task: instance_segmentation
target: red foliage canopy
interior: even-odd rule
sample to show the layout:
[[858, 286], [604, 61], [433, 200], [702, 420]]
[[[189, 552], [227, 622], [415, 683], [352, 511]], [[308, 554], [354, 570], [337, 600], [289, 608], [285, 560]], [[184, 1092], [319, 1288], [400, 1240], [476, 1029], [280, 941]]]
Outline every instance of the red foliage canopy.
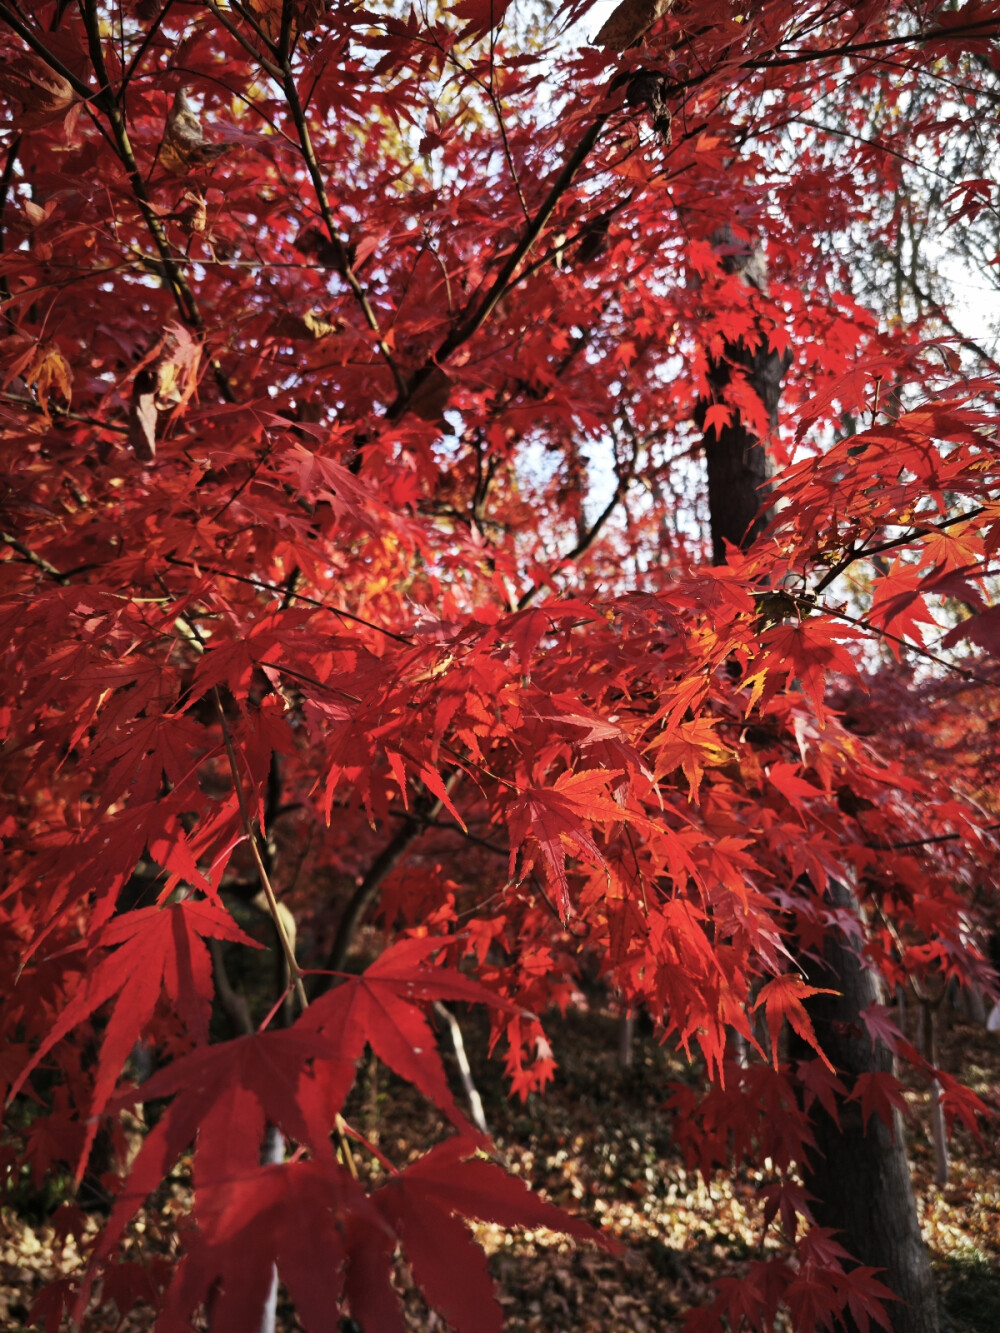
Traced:
[[[671, 1103], [684, 1150], [706, 1173], [745, 1153], [775, 1165], [761, 1209], [785, 1224], [787, 1250], [726, 1287], [692, 1327], [766, 1327], [782, 1303], [805, 1330], [843, 1310], [884, 1323], [884, 1287], [815, 1226], [794, 1173], [810, 1141], [808, 1106], [851, 1094], [877, 1115], [899, 1098], [891, 1074], [848, 1088], [818, 1057], [789, 1063], [782, 1027], [817, 1045], [794, 955], [817, 955], [827, 934], [845, 931], [889, 981], [984, 983], [975, 898], [991, 867], [991, 726], [964, 751], [953, 743], [962, 716], [993, 717], [999, 613], [992, 600], [1000, 535], [995, 414], [1000, 370], [936, 299], [879, 309], [863, 286], [903, 237], [908, 162], [949, 180], [950, 227], [979, 228], [995, 186], [954, 166], [950, 147], [997, 85], [997, 3], [881, 0], [859, 7], [624, 0], [589, 44], [585, 5], [326, 6], [318, 0], [20, 4], [0, 2], [0, 95], [4, 102], [0, 346], [0, 638], [4, 683], [3, 1080], [13, 1098], [8, 1162], [84, 1169], [97, 1130], [139, 1099], [171, 1098], [128, 1174], [104, 1173], [112, 1210], [82, 1290], [45, 1299], [50, 1330], [67, 1302], [78, 1315], [133, 1213], [193, 1144], [194, 1214], [185, 1257], [162, 1294], [162, 1328], [181, 1328], [204, 1301], [218, 1333], [251, 1329], [276, 1267], [309, 1330], [326, 1329], [335, 1302], [372, 1333], [400, 1328], [388, 1265], [399, 1242], [430, 1302], [461, 1333], [499, 1327], [484, 1266], [458, 1217], [592, 1233], [504, 1176], [470, 1127], [368, 1194], [347, 1169], [367, 1145], [339, 1115], [365, 1043], [461, 1125], [423, 1008], [440, 997], [489, 1004], [517, 1094], [545, 1085], [554, 1067], [539, 1015], [569, 1000], [588, 959], [625, 1007], [644, 1006], [705, 1073], [705, 1094], [679, 1089]], [[712, 376], [737, 346], [792, 355], [775, 455], [778, 501], [765, 534], [711, 567], [694, 420], [769, 434], [767, 411], [738, 365]], [[229, 913], [234, 892], [260, 893], [284, 950], [293, 1022], [282, 1022], [281, 985], [261, 1029], [209, 1042], [212, 994], [225, 1000], [221, 942], [247, 938]], [[360, 976], [337, 985], [357, 923], [376, 908], [392, 945]], [[288, 1161], [259, 1164], [268, 1125], [290, 1141]], [[130, 1052], [145, 1047], [161, 1067], [139, 1091]], [[758, 1053], [743, 1070], [726, 1055], [735, 1031]], [[860, 918], [832, 905], [831, 880], [853, 890]], [[950, 1082], [951, 1105], [974, 1118], [975, 1102]], [[870, 1013], [872, 1035], [893, 1042], [892, 1026]]]

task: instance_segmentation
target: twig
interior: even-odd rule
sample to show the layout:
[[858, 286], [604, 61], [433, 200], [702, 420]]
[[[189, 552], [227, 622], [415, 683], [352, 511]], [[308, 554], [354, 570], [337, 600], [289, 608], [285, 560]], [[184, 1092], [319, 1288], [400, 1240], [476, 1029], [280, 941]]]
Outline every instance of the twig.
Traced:
[[[577, 560], [591, 548], [611, 515], [626, 493], [634, 474], [638, 456], [639, 444], [637, 436], [632, 433], [633, 449], [632, 457], [627, 467], [619, 470], [617, 484], [614, 492], [601, 512], [590, 526], [582, 535], [574, 547], [562, 557], [559, 563], [564, 564]], [[540, 590], [542, 585], [534, 583], [520, 597], [517, 604], [517, 610], [523, 610], [531, 603]]]
[[314, 190], [328, 236], [337, 253], [337, 268], [353, 293], [365, 320], [375, 337], [380, 354], [391, 372], [399, 394], [404, 393], [406, 388], [403, 376], [381, 332], [379, 322], [366, 293], [353, 268], [348, 247], [340, 235], [330, 204], [323, 175], [317, 158], [289, 59], [286, 57], [280, 79], [299, 139], [302, 153]]
[[[902, 850], [964, 839], [968, 835], [959, 831], [945, 834], [895, 843], [868, 843], [864, 845], [877, 850], [889, 851]], [[1000, 823], [995, 823], [984, 827], [974, 826], [968, 831], [983, 834], [1000, 830]]]
[[862, 618], [817, 601], [812, 594], [797, 594], [785, 589], [783, 594], [800, 606], [834, 617], [859, 628], [871, 635], [895, 643], [902, 648], [925, 658], [967, 680], [989, 687], [994, 687], [996, 683], [977, 673], [950, 661], [927, 649], [887, 630], [875, 627]]
[[481, 1098], [475, 1085], [465, 1049], [461, 1029], [456, 1018], [442, 1002], [436, 1001], [433, 1006], [435, 1014], [448, 1025], [461, 1080], [469, 1105], [472, 1121], [483, 1135], [489, 1133]]
[[68, 582], [68, 578], [42, 557], [28, 547], [17, 538], [5, 531], [0, 531], [0, 539], [18, 553], [24, 561], [33, 565], [58, 582], [64, 584]]
[[[5, 230], [3, 226], [3, 218], [13, 178], [14, 169], [21, 143], [21, 136], [18, 132], [13, 138], [8, 148], [0, 184], [0, 257], [5, 250]], [[0, 275], [0, 301], [7, 302], [11, 295], [7, 274], [5, 272]], [[10, 314], [5, 312], [5, 319], [13, 330], [14, 324]]]
[[123, 102], [125, 92], [136, 72], [148, 48], [154, 39], [163, 21], [172, 7], [174, 0], [165, 0], [152, 21], [128, 67], [123, 76], [119, 92], [119, 103]]
[[979, 36], [985, 39], [1000, 31], [1000, 24], [994, 19], [982, 19], [970, 23], [875, 39], [864, 42], [849, 42], [837, 47], [822, 49], [806, 49], [794, 55], [773, 57], [759, 60], [750, 59], [742, 63], [740, 68], [757, 70], [783, 67], [845, 57], [895, 46], [917, 45], [939, 40], [951, 40]]
[[[392, 836], [372, 863], [342, 913], [333, 944], [321, 969], [323, 974], [342, 972], [358, 925], [366, 912], [376, 898], [383, 883], [415, 840], [425, 831], [425, 820], [433, 820], [444, 806], [443, 798], [423, 794], [424, 808], [416, 810], [404, 826]], [[450, 796], [460, 780], [461, 770], [455, 770], [446, 781], [445, 788]], [[317, 979], [314, 991], [314, 998], [329, 986], [330, 978], [325, 974]]]
[[[129, 179], [135, 199], [160, 258], [163, 278], [185, 323], [200, 332], [204, 330], [204, 322], [195, 298], [181, 267], [175, 263], [173, 253], [159, 217], [152, 205], [132, 148], [125, 122], [123, 110], [113, 90], [104, 57], [100, 26], [95, 0], [84, 0], [82, 11], [91, 63], [99, 84], [97, 91], [75, 74], [49, 49], [36, 32], [4, 3], [0, 2], [0, 16], [45, 63], [64, 79], [83, 100], [103, 113], [110, 125], [115, 151]], [[213, 372], [222, 397], [230, 402], [236, 401], [232, 389], [218, 362], [212, 361]]]
[[213, 686], [212, 697], [219, 719], [243, 827], [254, 859], [258, 877], [261, 884], [286, 962], [290, 980], [302, 1010], [308, 1007], [308, 1001], [301, 978], [301, 972], [279, 911], [278, 903], [260, 852], [257, 836], [248, 809], [231, 732], [226, 718], [217, 686]]
[[202, 570], [215, 576], [233, 580], [275, 595], [282, 595], [283, 599], [291, 598], [329, 611], [342, 618], [361, 625], [405, 645], [413, 646], [414, 640], [406, 636], [384, 628], [344, 609], [327, 602], [296, 591], [292, 588], [271, 584], [258, 577], [238, 574], [198, 562], [168, 555], [164, 558], [170, 564], [195, 570]]
[[610, 116], [609, 110], [597, 114], [572, 151], [542, 204], [488, 290], [479, 303], [471, 306], [439, 346], [389, 408], [389, 419], [396, 420], [405, 413], [413, 397], [438, 366], [481, 328], [505, 293], [509, 282], [541, 233], [562, 197], [571, 185], [578, 171], [594, 147]]
[[[205, 0], [206, 6], [217, 20], [244, 49], [278, 84], [282, 83], [282, 71], [277, 65], [270, 61], [254, 43], [247, 38], [219, 7], [215, 0]], [[241, 10], [241, 17], [247, 20], [247, 15]], [[265, 43], [269, 49], [273, 49], [265, 37]]]
[[241, 1035], [252, 1035], [254, 1028], [246, 997], [234, 990], [225, 967], [221, 943], [218, 939], [208, 939], [209, 947], [212, 959], [216, 993], [222, 1006], [237, 1032]]
[[943, 531], [962, 522], [975, 518], [985, 512], [985, 506], [977, 506], [970, 510], [962, 513], [940, 523], [914, 528], [901, 536], [870, 547], [865, 545], [860, 548], [849, 550], [845, 557], [827, 572], [813, 591], [816, 596], [822, 592], [841, 574], [859, 559], [866, 559], [878, 554], [907, 545], [923, 536], [936, 532]]
[[[242, 822], [255, 863], [258, 876], [283, 953], [290, 981], [302, 1011], [308, 1008], [308, 999], [302, 980], [302, 974], [283, 923], [275, 894], [262, 859], [256, 834], [247, 807], [231, 733], [225, 716], [217, 686], [213, 686], [212, 696], [220, 721], [224, 742]], [[335, 1118], [335, 1128], [342, 1159], [353, 1177], [357, 1180], [357, 1170], [346, 1135], [346, 1123], [338, 1112]]]

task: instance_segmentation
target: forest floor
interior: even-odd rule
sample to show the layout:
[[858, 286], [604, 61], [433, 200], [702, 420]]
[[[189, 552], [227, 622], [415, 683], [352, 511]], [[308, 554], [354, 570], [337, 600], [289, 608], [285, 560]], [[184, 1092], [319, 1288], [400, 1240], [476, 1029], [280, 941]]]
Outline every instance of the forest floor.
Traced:
[[[682, 1311], [710, 1300], [714, 1285], [761, 1254], [761, 1224], [756, 1192], [761, 1179], [750, 1172], [706, 1182], [685, 1168], [663, 1109], [668, 1081], [684, 1077], [684, 1065], [648, 1035], [636, 1035], [631, 1068], [619, 1067], [617, 1019], [593, 1008], [546, 1020], [559, 1067], [554, 1084], [524, 1105], [507, 1099], [499, 1062], [486, 1059], [486, 1034], [477, 1014], [460, 1016], [473, 1072], [501, 1160], [549, 1200], [612, 1231], [625, 1245], [618, 1256], [544, 1232], [508, 1234], [493, 1226], [477, 1226], [504, 1310], [506, 1333], [665, 1333], [682, 1327]], [[930, 1248], [941, 1291], [945, 1333], [996, 1333], [1000, 1328], [1000, 1155], [997, 1120], [986, 1126], [982, 1143], [959, 1129], [951, 1143], [951, 1178], [944, 1188], [934, 1185], [928, 1091], [915, 1086], [909, 1092], [908, 1142], [924, 1235]], [[398, 1166], [419, 1155], [447, 1133], [445, 1122], [414, 1090], [371, 1061], [361, 1070], [348, 1115]], [[61, 1246], [50, 1223], [0, 1209], [0, 1329], [27, 1329], [27, 1311], [45, 1283], [80, 1266], [74, 1242]], [[1000, 1110], [1000, 1036], [954, 1020], [941, 1043], [943, 1067], [963, 1078], [994, 1110]], [[164, 1266], [172, 1220], [186, 1203], [182, 1184], [163, 1203], [163, 1231], [154, 1215], [139, 1220], [130, 1242], [131, 1260]], [[402, 1263], [398, 1275], [408, 1326], [415, 1333], [445, 1333], [446, 1325], [422, 1303]], [[87, 1333], [141, 1333], [152, 1326], [151, 1312], [138, 1309], [123, 1320], [108, 1302], [87, 1318]], [[282, 1302], [278, 1328], [289, 1333], [301, 1327]]]

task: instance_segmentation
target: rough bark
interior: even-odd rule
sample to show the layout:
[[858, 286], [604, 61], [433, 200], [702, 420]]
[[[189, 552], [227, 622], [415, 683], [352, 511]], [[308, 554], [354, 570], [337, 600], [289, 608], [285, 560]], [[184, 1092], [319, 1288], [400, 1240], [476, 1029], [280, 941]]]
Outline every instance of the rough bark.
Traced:
[[[713, 564], [725, 563], [727, 542], [738, 547], [749, 544], [759, 533], [767, 521], [766, 500], [773, 471], [773, 464], [765, 442], [754, 436], [734, 414], [734, 421], [718, 430], [710, 429], [704, 434], [713, 556]], [[721, 401], [726, 386], [736, 374], [744, 374], [765, 404], [773, 428], [777, 423], [777, 410], [782, 378], [788, 364], [787, 359], [765, 346], [749, 349], [742, 343], [726, 347], [726, 360], [712, 363], [709, 376], [712, 399], [699, 404], [698, 425], [702, 426], [708, 401]]]
[[[817, 1150], [802, 1169], [806, 1186], [818, 1198], [814, 1208], [818, 1223], [838, 1230], [841, 1243], [859, 1263], [882, 1269], [881, 1279], [901, 1300], [889, 1310], [894, 1333], [939, 1333], [935, 1288], [927, 1251], [922, 1240], [899, 1116], [891, 1128], [874, 1117], [865, 1127], [858, 1103], [841, 1103], [838, 1123], [818, 1107], [812, 1117]], [[767, 520], [766, 496], [772, 469], [766, 442], [758, 438], [738, 418], [721, 430], [705, 432], [713, 560], [724, 563], [727, 543], [742, 548], [750, 543]], [[892, 1056], [885, 1047], [873, 1047], [859, 1015], [879, 997], [877, 977], [861, 963], [849, 940], [831, 934], [819, 985], [833, 987], [839, 995], [814, 997], [808, 1008], [824, 1049], [850, 1086], [858, 1074], [891, 1069]], [[750, 348], [742, 342], [725, 346], [723, 358], [712, 364], [709, 376], [711, 398], [699, 405], [698, 424], [702, 427], [710, 401], [718, 401], [734, 373], [745, 375], [775, 426], [782, 380], [789, 361], [763, 344]], [[762, 253], [733, 246], [731, 236], [722, 232], [715, 237], [729, 272], [739, 272], [748, 286], [764, 291], [766, 280]], [[833, 885], [831, 899], [858, 914], [852, 894], [844, 885]], [[849, 1318], [843, 1326], [853, 1333], [856, 1327]]]
[[[769, 519], [765, 503], [774, 466], [766, 442], [752, 433], [734, 411], [729, 425], [704, 432], [713, 563], [725, 564], [727, 543], [739, 547], [749, 546]], [[707, 408], [713, 403], [723, 402], [727, 386], [738, 376], [744, 376], [764, 406], [771, 427], [776, 429], [782, 381], [791, 359], [790, 354], [774, 351], [762, 337], [755, 347], [742, 342], [727, 343], [722, 358], [709, 363], [709, 396], [698, 403], [695, 423], [703, 430]], [[729, 273], [738, 273], [749, 288], [766, 291], [766, 273], [762, 252], [737, 244], [728, 228], [722, 228], [712, 239], [722, 254], [722, 268]]]
[[[901, 1300], [888, 1309], [894, 1333], [938, 1333], [939, 1323], [935, 1284], [919, 1224], [906, 1152], [903, 1122], [897, 1111], [891, 1127], [874, 1114], [865, 1125], [859, 1102], [839, 1102], [838, 1123], [818, 1105], [813, 1108], [812, 1125], [817, 1147], [803, 1170], [804, 1184], [816, 1198], [813, 1208], [817, 1223], [840, 1231], [840, 1241], [859, 1262], [884, 1270], [880, 1278]], [[808, 969], [809, 984], [833, 988], [840, 994], [814, 996], [807, 1005], [820, 1044], [849, 1088], [861, 1073], [892, 1071], [893, 1056], [884, 1043], [873, 1045], [859, 1014], [872, 1003], [885, 1003], [876, 973], [862, 965], [858, 952], [840, 937], [831, 937], [827, 943], [824, 966], [814, 962]], [[829, 893], [833, 906], [857, 914], [853, 896], [846, 886], [834, 882]], [[811, 1058], [814, 1053], [792, 1034], [791, 1053], [801, 1058]], [[853, 1333], [854, 1322], [845, 1325]]]

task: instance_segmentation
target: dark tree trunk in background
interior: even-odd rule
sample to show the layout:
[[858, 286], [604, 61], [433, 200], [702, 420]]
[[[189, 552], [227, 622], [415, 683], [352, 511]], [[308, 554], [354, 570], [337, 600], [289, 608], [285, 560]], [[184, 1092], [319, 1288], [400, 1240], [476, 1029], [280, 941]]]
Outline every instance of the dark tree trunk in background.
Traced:
[[[713, 564], [725, 564], [727, 543], [740, 547], [749, 544], [765, 526], [768, 518], [766, 503], [773, 466], [766, 443], [750, 433], [741, 421], [735, 420], [717, 431], [711, 427], [704, 435], [713, 557]], [[764, 403], [773, 427], [777, 425], [777, 409], [782, 379], [789, 361], [765, 346], [750, 352], [741, 344], [727, 347], [727, 361], [712, 363], [708, 380], [716, 401], [721, 401], [723, 392], [733, 374], [743, 372]], [[708, 401], [702, 401], [695, 417], [702, 428]]]
[[[817, 1104], [811, 1118], [817, 1149], [803, 1173], [805, 1186], [817, 1197], [813, 1209], [817, 1223], [840, 1231], [840, 1241], [861, 1263], [885, 1270], [879, 1277], [905, 1303], [889, 1307], [894, 1333], [939, 1333], [939, 1320], [935, 1286], [916, 1211], [901, 1116], [895, 1112], [892, 1128], [874, 1114], [865, 1126], [859, 1102], [839, 1102], [839, 1125]], [[831, 935], [827, 943], [824, 966], [812, 962], [808, 967], [808, 983], [838, 990], [838, 995], [816, 995], [806, 1004], [820, 1044], [849, 1088], [860, 1073], [892, 1071], [892, 1054], [881, 1042], [874, 1047], [859, 1014], [871, 1004], [886, 1002], [875, 973], [862, 966], [858, 955], [844, 940]], [[857, 913], [853, 896], [845, 886], [834, 882], [829, 893], [834, 906]], [[798, 1058], [813, 1058], [814, 1052], [793, 1034], [790, 1050]]]
[[[818, 1107], [812, 1120], [817, 1149], [802, 1171], [806, 1187], [818, 1198], [813, 1210], [818, 1223], [840, 1232], [838, 1239], [860, 1264], [882, 1269], [881, 1279], [901, 1300], [888, 1308], [894, 1333], [939, 1333], [935, 1286], [926, 1248], [922, 1240], [899, 1115], [892, 1129], [873, 1116], [867, 1128], [862, 1122], [859, 1103], [841, 1103], [838, 1124]], [[880, 998], [878, 981], [846, 939], [832, 934], [827, 942], [825, 966], [810, 965], [810, 983], [834, 989], [840, 994], [815, 996], [807, 1005], [821, 1044], [849, 1087], [860, 1073], [891, 1070], [892, 1056], [884, 1046], [874, 1049], [859, 1015]], [[765, 524], [767, 484], [773, 471], [766, 442], [759, 439], [738, 419], [705, 435], [713, 562], [724, 563], [726, 546], [747, 547]], [[732, 376], [744, 374], [775, 426], [782, 379], [790, 361], [765, 345], [750, 350], [742, 342], [726, 346], [723, 359], [711, 364], [709, 381], [712, 398], [700, 404], [696, 420], [702, 428], [710, 401], [719, 401]], [[729, 233], [715, 236], [727, 271], [740, 273], [747, 285], [763, 290], [767, 284], [762, 253], [734, 247]], [[847, 887], [835, 883], [829, 895], [836, 906], [858, 913], [853, 897]]]

